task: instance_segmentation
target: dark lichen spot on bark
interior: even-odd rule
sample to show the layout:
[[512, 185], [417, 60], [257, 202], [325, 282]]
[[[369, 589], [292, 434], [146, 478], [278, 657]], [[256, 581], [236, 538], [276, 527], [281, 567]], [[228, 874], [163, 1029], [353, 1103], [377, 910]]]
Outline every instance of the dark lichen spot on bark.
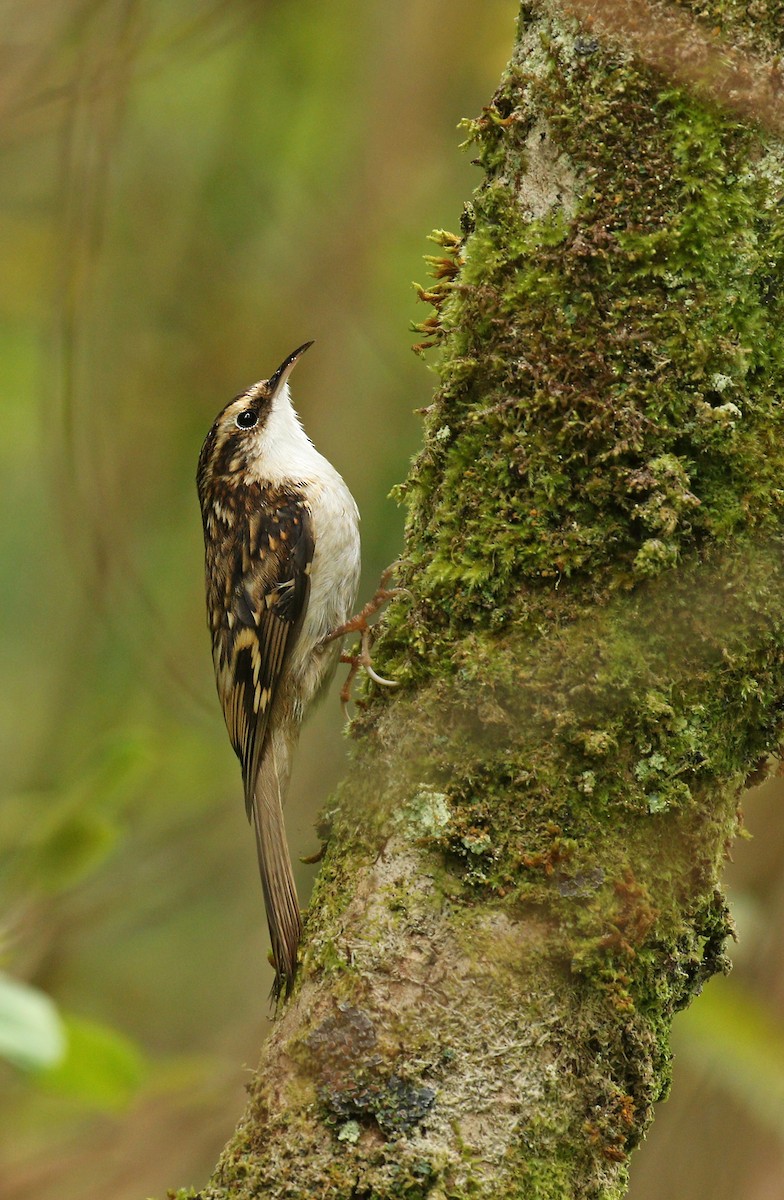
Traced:
[[334, 1087], [319, 1089], [321, 1098], [331, 1118], [345, 1121], [350, 1119], [375, 1123], [386, 1138], [394, 1138], [411, 1132], [422, 1125], [435, 1100], [435, 1090], [426, 1086], [418, 1086], [395, 1075], [386, 1075], [378, 1069], [377, 1063], [356, 1070]]
[[373, 1023], [365, 1012], [348, 1004], [339, 1004], [335, 1013], [324, 1020], [304, 1041], [308, 1052], [307, 1069], [316, 1081], [317, 1093], [331, 1126], [351, 1120], [375, 1124], [386, 1138], [395, 1138], [421, 1125], [434, 1103], [436, 1094], [433, 1088], [401, 1077], [389, 1064], [379, 1047]]

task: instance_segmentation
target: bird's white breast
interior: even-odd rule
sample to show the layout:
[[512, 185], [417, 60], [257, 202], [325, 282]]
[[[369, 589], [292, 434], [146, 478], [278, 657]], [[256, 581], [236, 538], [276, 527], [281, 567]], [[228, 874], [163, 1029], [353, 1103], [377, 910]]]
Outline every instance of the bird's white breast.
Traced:
[[287, 384], [275, 399], [271, 413], [257, 435], [254, 468], [258, 478], [270, 483], [294, 486], [301, 491], [311, 513], [315, 549], [310, 574], [310, 594], [306, 613], [290, 662], [291, 675], [302, 680], [305, 704], [333, 668], [339, 645], [336, 640], [320, 653], [314, 653], [324, 637], [347, 620], [351, 614], [358, 587], [360, 567], [359, 515], [356, 504], [345, 482], [335, 469], [315, 448], [305, 433], [291, 404]]
[[359, 582], [360, 558], [359, 514], [355, 503], [342, 477], [327, 463], [332, 479], [310, 481], [307, 492], [313, 523], [315, 550], [311, 573], [311, 593], [302, 633], [304, 642], [318, 643], [332, 630], [346, 621], [351, 614]]

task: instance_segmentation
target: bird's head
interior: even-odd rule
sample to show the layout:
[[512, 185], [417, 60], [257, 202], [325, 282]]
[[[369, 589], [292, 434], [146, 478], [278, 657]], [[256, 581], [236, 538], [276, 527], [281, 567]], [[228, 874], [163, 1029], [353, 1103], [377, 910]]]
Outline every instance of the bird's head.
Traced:
[[289, 354], [269, 378], [261, 380], [230, 401], [217, 417], [202, 447], [197, 476], [200, 493], [214, 480], [253, 474], [254, 468], [264, 456], [274, 426], [278, 424], [282, 408], [286, 410], [286, 426], [292, 418], [299, 428], [296, 416], [290, 408], [288, 393], [288, 379], [299, 359], [313, 343], [308, 341]]

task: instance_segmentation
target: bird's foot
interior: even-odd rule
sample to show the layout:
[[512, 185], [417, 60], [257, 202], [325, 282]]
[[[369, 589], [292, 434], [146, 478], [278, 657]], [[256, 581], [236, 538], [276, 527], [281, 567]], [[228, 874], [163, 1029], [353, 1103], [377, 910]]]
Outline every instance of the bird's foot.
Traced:
[[373, 633], [373, 627], [369, 626], [361, 632], [360, 649], [358, 653], [342, 653], [339, 662], [350, 664], [350, 670], [340, 693], [341, 702], [347, 719], [349, 715], [347, 710], [347, 706], [350, 700], [354, 681], [359, 671], [363, 668], [370, 678], [380, 686], [391, 688], [399, 686], [397, 681], [387, 679], [379, 675], [375, 670], [372, 664], [371, 651], [371, 644]]
[[406, 593], [407, 589], [387, 586], [394, 572], [396, 563], [385, 569], [381, 576], [377, 590], [371, 598], [358, 613], [329, 633], [324, 639], [324, 645], [348, 634], [358, 632], [363, 634], [371, 628], [369, 624], [370, 618], [377, 614], [386, 602], [398, 595]]
[[375, 627], [370, 624], [370, 618], [376, 614], [387, 601], [400, 594], [405, 593], [406, 589], [388, 586], [389, 581], [395, 570], [395, 565], [389, 567], [383, 572], [376, 592], [357, 614], [331, 632], [324, 640], [325, 644], [351, 633], [360, 633], [360, 645], [359, 652], [341, 654], [340, 662], [350, 664], [350, 670], [340, 694], [341, 702], [348, 720], [347, 706], [350, 700], [354, 681], [359, 671], [363, 668], [370, 678], [380, 686], [393, 688], [398, 686], [398, 682], [381, 677], [373, 667], [371, 653], [372, 642], [375, 634]]

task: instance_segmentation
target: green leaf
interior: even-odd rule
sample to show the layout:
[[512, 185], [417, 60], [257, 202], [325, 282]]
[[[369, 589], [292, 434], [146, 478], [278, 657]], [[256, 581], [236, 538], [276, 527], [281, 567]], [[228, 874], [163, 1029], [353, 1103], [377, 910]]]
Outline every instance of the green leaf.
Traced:
[[145, 1064], [143, 1056], [132, 1041], [115, 1029], [80, 1017], [69, 1015], [64, 1018], [68, 1041], [68, 1053], [60, 1064], [39, 1074], [39, 1079], [48, 1089], [101, 1109], [118, 1109], [129, 1103], [137, 1091], [145, 1075]]
[[52, 1000], [40, 990], [0, 973], [0, 1054], [10, 1062], [23, 1069], [52, 1068], [65, 1057], [66, 1039], [62, 1021]]

